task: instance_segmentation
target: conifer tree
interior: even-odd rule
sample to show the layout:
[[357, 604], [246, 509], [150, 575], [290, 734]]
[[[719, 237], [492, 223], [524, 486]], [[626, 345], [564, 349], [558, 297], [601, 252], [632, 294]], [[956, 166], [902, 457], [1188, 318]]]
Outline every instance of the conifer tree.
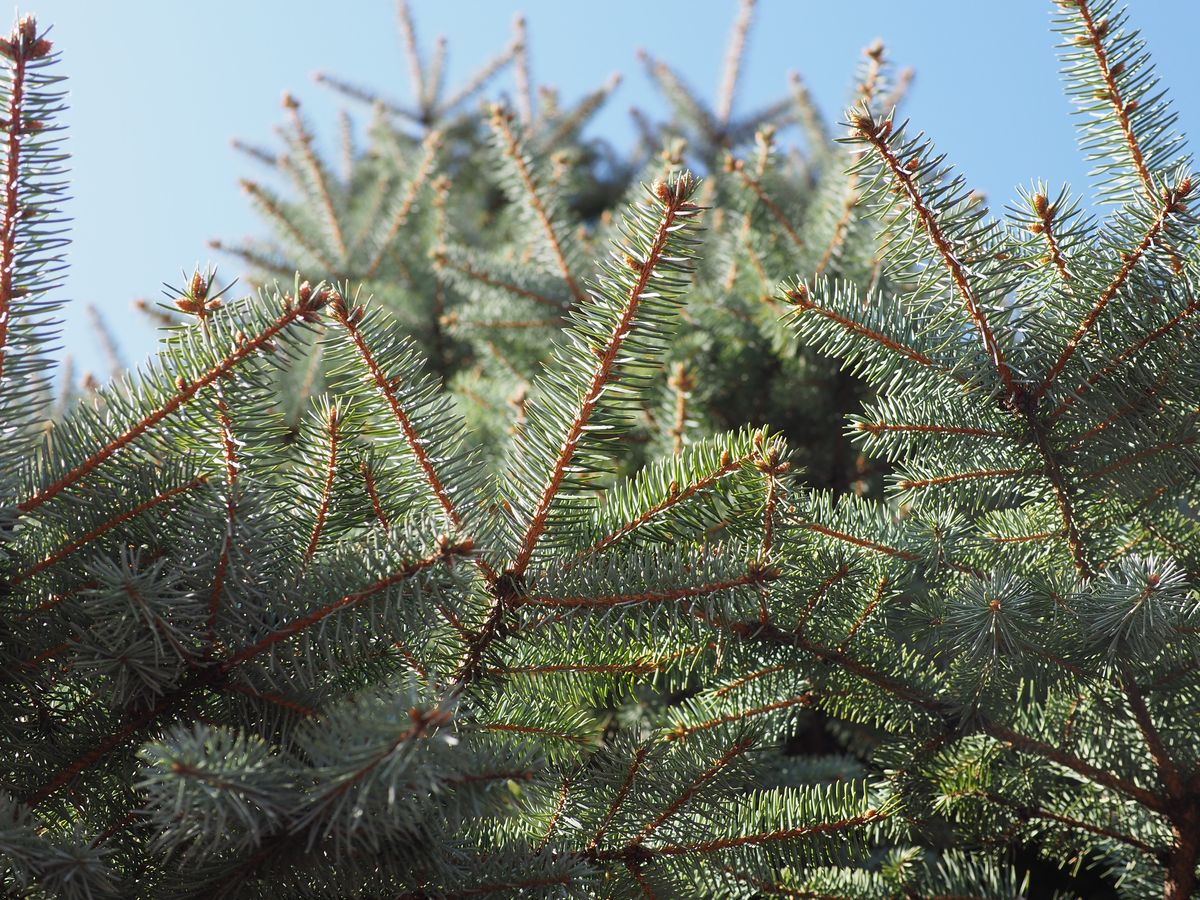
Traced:
[[[1063, 59], [1106, 218], [1087, 215], [1072, 194], [1036, 184], [997, 220], [934, 150], [869, 93], [847, 114], [852, 195], [818, 192], [810, 222], [836, 237], [849, 208], [875, 216], [858, 227], [880, 251], [879, 272], [862, 279], [795, 252], [801, 274], [775, 293], [789, 320], [769, 333], [826, 354], [870, 385], [873, 397], [851, 420], [852, 435], [895, 473], [880, 500], [811, 489], [784, 437], [761, 426], [648, 445], [643, 464], [622, 449], [668, 377], [685, 387], [671, 351], [690, 338], [685, 316], [713, 290], [704, 199], [722, 196], [671, 159], [626, 206], [622, 224], [582, 238], [559, 272], [558, 290], [580, 289], [497, 450], [467, 425], [426, 338], [409, 336], [402, 304], [371, 300], [372, 280], [306, 261], [302, 275], [234, 301], [209, 272], [195, 272], [172, 297], [179, 318], [156, 360], [51, 419], [44, 364], [62, 256], [55, 52], [30, 18], [0, 45], [5, 129], [0, 267], [0, 412], [6, 431], [0, 644], [0, 884], [13, 896], [1021, 897], [1059, 885], [1070, 895], [1185, 898], [1195, 892], [1200, 843], [1200, 760], [1192, 722], [1197, 704], [1196, 367], [1191, 359], [1197, 258], [1193, 176], [1141, 42], [1111, 1], [1057, 0]], [[548, 272], [557, 265], [553, 208], [533, 190], [499, 202], [499, 217]], [[813, 712], [833, 719], [857, 757], [789, 754], [789, 744]], [[787, 248], [793, 220], [763, 202], [748, 228]], [[453, 106], [425, 87], [414, 118], [435, 130]], [[710, 174], [753, 190], [755, 157]], [[501, 152], [522, 114], [497, 110], [492, 128]], [[386, 238], [403, 206], [403, 190], [376, 216]], [[538, 157], [503, 153], [517, 182]], [[1009, 864], [1039, 854], [1058, 878]]]
[[[735, 21], [718, 97], [710, 106], [668, 64], [644, 55], [649, 73], [674, 112], [664, 123], [636, 113], [643, 138], [632, 153], [622, 154], [582, 130], [615, 90], [617, 78], [566, 109], [548, 88], [535, 100], [529, 89], [527, 40], [521, 19], [510, 52], [518, 89], [513, 100], [421, 116], [405, 105], [326, 75], [317, 78], [355, 99], [373, 102], [374, 116], [365, 149], [351, 148], [338, 173], [315, 151], [313, 130], [299, 117], [298, 100], [284, 97], [289, 119], [280, 154], [250, 147], [254, 158], [285, 176], [288, 190], [274, 193], [257, 180], [243, 184], [273, 233], [270, 242], [214, 243], [249, 266], [258, 283], [311, 267], [367, 284], [380, 303], [397, 315], [447, 382], [471, 423], [501, 442], [521, 416], [545, 353], [572, 307], [586, 300], [587, 267], [612, 239], [623, 207], [646, 184], [689, 166], [708, 174], [700, 203], [713, 210], [682, 333], [672, 346], [630, 445], [627, 468], [633, 470], [662, 447], [675, 448], [720, 430], [769, 423], [791, 440], [806, 478], [815, 485], [864, 490], [878, 481], [840, 433], [839, 421], [861, 401], [861, 385], [791, 339], [778, 325], [783, 308], [774, 295], [777, 282], [798, 266], [857, 280], [865, 291], [878, 276], [876, 231], [857, 214], [856, 179], [846, 176], [847, 159], [797, 78], [788, 96], [746, 116], [737, 114], [735, 100], [754, 4], [743, 0]], [[896, 104], [908, 83], [906, 72], [893, 84], [880, 44], [868, 49], [855, 90], [881, 112]], [[419, 52], [409, 7], [399, 4], [400, 23], [418, 106], [432, 77]], [[805, 150], [779, 142], [779, 132], [802, 124]], [[500, 69], [487, 63], [469, 83], [479, 88]], [[320, 387], [320, 364], [314, 359], [315, 378], [302, 383]]]

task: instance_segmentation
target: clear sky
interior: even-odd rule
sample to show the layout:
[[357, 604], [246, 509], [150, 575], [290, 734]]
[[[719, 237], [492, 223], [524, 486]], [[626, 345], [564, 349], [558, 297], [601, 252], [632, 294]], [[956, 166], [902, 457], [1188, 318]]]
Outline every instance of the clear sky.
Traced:
[[[69, 150], [73, 157], [73, 198], [66, 209], [74, 220], [66, 343], [82, 367], [104, 371], [82, 305], [95, 303], [115, 330], [127, 361], [136, 364], [153, 345], [153, 329], [129, 310], [132, 297], [158, 297], [161, 282], [180, 283], [180, 270], [211, 261], [236, 276], [237, 264], [214, 256], [206, 240], [264, 233], [236, 180], [257, 173], [252, 162], [229, 148], [232, 136], [270, 147], [273, 126], [282, 121], [281, 92], [292, 90], [327, 146], [332, 145], [340, 99], [311, 80], [317, 69], [373, 86], [401, 100], [410, 96], [391, 0], [43, 0], [21, 8], [54, 25], [52, 37], [64, 54], [62, 70], [70, 79]], [[906, 112], [993, 203], [1002, 208], [1017, 185], [1038, 178], [1086, 189], [1086, 175], [1059, 82], [1048, 0], [760, 0], [738, 103], [745, 110], [783, 95], [789, 70], [800, 71], [828, 116], [840, 114], [862, 46], [881, 36], [895, 61], [918, 70]], [[527, 14], [535, 84], [554, 84], [570, 100], [601, 84], [615, 70], [627, 77], [593, 129], [624, 145], [632, 138], [628, 108], [661, 109], [634, 56], [639, 46], [674, 64], [691, 83], [715, 95], [735, 0], [411, 0], [421, 41], [428, 49], [439, 34], [449, 39], [448, 81], [452, 85], [508, 41], [515, 12]], [[1200, 17], [1199, 0], [1131, 0], [1133, 22], [1141, 28], [1187, 133], [1200, 136], [1200, 100], [1193, 56]]]

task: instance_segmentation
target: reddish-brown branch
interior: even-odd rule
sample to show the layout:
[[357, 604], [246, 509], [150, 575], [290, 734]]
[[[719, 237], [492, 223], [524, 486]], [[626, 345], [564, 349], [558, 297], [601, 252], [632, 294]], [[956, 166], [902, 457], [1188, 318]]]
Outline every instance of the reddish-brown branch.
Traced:
[[1084, 578], [1090, 578], [1094, 572], [1077, 520], [1071, 488], [1065, 471], [1051, 443], [1045, 424], [1040, 418], [1032, 401], [1024, 405], [1025, 418], [1033, 435], [1036, 447], [1043, 460], [1043, 473], [1051, 485], [1063, 525], [1063, 532], [1070, 548], [1077, 573]]
[[788, 219], [781, 208], [773, 201], [763, 188], [760, 182], [745, 171], [741, 159], [734, 162], [734, 169], [738, 172], [744, 184], [752, 191], [788, 236], [794, 245], [798, 248], [804, 248], [804, 242], [794, 226]]
[[1035, 401], [1041, 398], [1063, 371], [1081, 343], [1090, 331], [1108, 304], [1122, 288], [1142, 258], [1152, 247], [1165, 227], [1168, 215], [1174, 204], [1168, 201], [1161, 208], [1137, 247], [1130, 253], [1124, 256], [1122, 266], [1100, 295], [1067, 342], [1060, 355], [1031, 396]]
[[523, 734], [534, 734], [583, 745], [591, 744], [591, 740], [587, 737], [570, 733], [556, 731], [538, 726], [509, 723], [487, 723], [480, 726], [481, 730], [488, 731], [508, 732]]
[[807, 623], [816, 606], [832, 586], [849, 575], [851, 569], [843, 562], [835, 572], [828, 576], [811, 596], [800, 616], [794, 629], [795, 633], [802, 634]]
[[217, 385], [217, 409], [226, 479], [226, 527], [210, 593], [207, 626], [210, 648], [215, 644], [215, 626], [232, 550], [234, 528], [237, 511], [236, 480], [239, 467], [236, 443], [234, 439], [229, 410]]
[[51, 499], [89, 474], [112, 456], [181, 408], [203, 390], [231, 371], [240, 363], [253, 354], [270, 346], [273, 338], [289, 326], [306, 316], [315, 314], [302, 304], [289, 304], [280, 317], [257, 335], [238, 344], [235, 349], [217, 364], [192, 381], [182, 380], [182, 387], [168, 401], [52, 483], [17, 505], [20, 512], [27, 514]]
[[1144, 696], [1131, 671], [1123, 668], [1119, 681], [1134, 719], [1138, 726], [1151, 758], [1168, 795], [1174, 799], [1181, 799], [1187, 793], [1184, 781], [1161, 737], [1155, 725], [1145, 702]]
[[630, 290], [624, 310], [603, 351], [598, 353], [597, 365], [580, 401], [579, 406], [564, 436], [558, 455], [522, 538], [511, 569], [517, 578], [523, 575], [542, 534], [553, 502], [556, 497], [594, 410], [609, 381], [625, 340], [633, 327], [643, 296], [667, 246], [678, 214], [685, 208], [695, 208], [687, 199], [687, 193], [679, 183], [673, 191], [664, 185], [662, 193], [663, 213], [653, 241], [639, 262], [638, 280]]
[[807, 692], [797, 696], [750, 708], [738, 710], [737, 712], [717, 717], [691, 725], [679, 724], [666, 735], [667, 740], [682, 740], [698, 732], [712, 729], [722, 725], [746, 720], [756, 716], [798, 706], [809, 706], [815, 698], [814, 694]]
[[848, 533], [831, 529], [816, 522], [808, 522], [800, 525], [808, 530], [869, 550], [909, 561], [915, 561], [920, 558], [918, 554], [864, 539]]
[[878, 153], [899, 191], [906, 199], [950, 275], [954, 285], [963, 300], [988, 355], [994, 364], [1009, 399], [1019, 397], [1020, 389], [988, 321], [963, 264], [958, 258], [951, 242], [944, 233], [937, 218], [923, 197], [913, 174], [894, 154], [886, 139], [886, 131], [875, 123], [868, 113], [857, 117], [854, 124], [858, 131]]
[[526, 194], [529, 204], [545, 234], [547, 242], [561, 275], [577, 304], [586, 303], [586, 297], [570, 270], [560, 239], [539, 194], [539, 189], [529, 169], [506, 112], [498, 107], [494, 111], [491, 120], [493, 127], [502, 139], [504, 152], [515, 168]]
[[752, 22], [755, 0], [741, 0], [731, 33], [716, 108], [717, 125], [724, 129], [729, 123], [738, 81], [744, 55], [747, 33]]
[[711, 486], [721, 479], [740, 469], [751, 456], [747, 454], [736, 459], [724, 459], [717, 469], [690, 485], [672, 494], [629, 522], [623, 525], [594, 544], [576, 554], [576, 559], [595, 554], [607, 548], [625, 536], [646, 524], [665, 511], [677, 505]]
[[549, 820], [543, 837], [535, 849], [538, 853], [548, 845], [561, 818], [570, 792], [571, 782], [569, 777], [564, 777], [557, 802]]
[[[925, 710], [946, 723], [956, 720], [958, 713], [956, 706], [929, 695], [870, 666], [838, 650], [815, 644], [797, 633], [756, 622], [734, 623], [712, 621], [715, 626], [748, 639], [799, 648], [826, 662], [836, 665], [915, 707]], [[980, 730], [1016, 750], [1041, 757], [1073, 771], [1089, 780], [1110, 788], [1136, 801], [1148, 809], [1162, 813], [1166, 806], [1156, 794], [1114, 774], [1099, 768], [1069, 753], [984, 718], [977, 723]]]
[[837, 647], [838, 652], [844, 652], [846, 647], [861, 628], [882, 599], [889, 579], [885, 576], [880, 579], [875, 593], [872, 598], [863, 609], [847, 634]]
[[376, 485], [374, 472], [371, 466], [364, 462], [361, 467], [367, 492], [370, 498], [375, 515], [385, 532], [390, 530], [389, 522], [384, 510]]
[[[753, 740], [743, 738], [732, 745], [706, 769], [694, 779], [653, 819], [644, 826], [623, 849], [639, 847], [666, 822], [683, 808], [703, 787], [714, 779], [728, 766], [753, 746]], [[656, 852], [661, 852], [661, 848], [656, 848]]]
[[1060, 538], [1064, 536], [1064, 532], [1060, 530], [1033, 534], [1008, 536], [993, 535], [989, 534], [985, 536], [995, 543], [1005, 544], [1006, 543], [1024, 543], [1041, 541]]
[[312, 137], [299, 113], [299, 104], [291, 94], [285, 92], [282, 105], [287, 109], [299, 142], [301, 155], [317, 190], [339, 258], [346, 259], [347, 251], [340, 225], [339, 217], [330, 193], [325, 171], [314, 149]]
[[300, 230], [293, 223], [287, 212], [257, 183], [243, 178], [240, 183], [244, 192], [254, 200], [264, 214], [297, 246], [310, 255], [325, 272], [332, 273], [337, 271], [336, 265], [322, 249], [317, 246]]
[[1000, 469], [981, 470], [953, 473], [922, 479], [903, 479], [897, 485], [903, 489], [920, 489], [971, 480], [978, 480], [994, 478], [998, 479], [1033, 474], [1033, 470], [1017, 468], [1004, 468]]
[[208, 482], [207, 476], [200, 476], [186, 483], [162, 492], [130, 509], [113, 516], [47, 556], [28, 569], [9, 577], [9, 584], [15, 586], [56, 564], [79, 549], [96, 540], [116, 527], [177, 496]]
[[515, 284], [501, 280], [486, 272], [477, 269], [464, 262], [452, 260], [443, 252], [436, 250], [432, 258], [437, 266], [452, 269], [487, 286], [506, 291], [512, 294], [535, 302], [559, 312], [566, 306], [562, 301], [527, 289]]
[[871, 810], [862, 815], [832, 822], [827, 822], [809, 826], [802, 826], [776, 831], [722, 838], [689, 844], [657, 846], [651, 851], [656, 855], [669, 856], [673, 855], [713, 853], [732, 848], [746, 846], [755, 846], [800, 838], [810, 835], [848, 830], [884, 818], [884, 814]]
[[1050, 811], [1039, 807], [1030, 808], [1003, 796], [990, 791], [981, 795], [992, 802], [1016, 810], [1021, 819], [1042, 819], [1056, 822], [1071, 828], [1084, 831], [1122, 843], [1135, 848], [1158, 860], [1165, 854], [1165, 850], [1154, 847], [1128, 834]]
[[344, 303], [335, 302], [331, 307], [334, 317], [346, 330], [352, 341], [359, 356], [402, 431], [406, 442], [432, 493], [434, 499], [455, 527], [461, 527], [462, 520], [450, 497], [449, 493], [435, 469], [422, 441], [406, 411], [398, 398], [391, 382], [383, 371], [367, 343], [359, 327], [361, 319], [355, 317]]
[[240, 683], [230, 683], [228, 689], [240, 693], [258, 700], [263, 700], [272, 704], [299, 714], [306, 718], [312, 718], [317, 715], [316, 711], [309, 707], [275, 693], [260, 691], [246, 684]]
[[322, 492], [311, 534], [303, 556], [303, 562], [306, 566], [315, 554], [327, 517], [331, 502], [333, 488], [336, 475], [340, 436], [338, 412], [337, 407], [330, 405], [326, 426], [329, 439], [329, 455]]
[[16, 271], [17, 230], [20, 218], [21, 137], [24, 133], [25, 122], [23, 111], [26, 65], [26, 54], [19, 27], [13, 36], [12, 45], [15, 49], [11, 58], [9, 94], [4, 182], [4, 215], [0, 227], [0, 390], [3, 386], [5, 362], [8, 350], [8, 335], [13, 313], [14, 289], [14, 278]]
[[622, 783], [616, 792], [592, 839], [587, 846], [587, 850], [591, 851], [598, 847], [612, 821], [632, 787], [635, 778], [649, 751], [649, 745], [643, 744], [638, 749]]
[[638, 593], [616, 594], [590, 597], [584, 596], [555, 597], [547, 596], [532, 596], [525, 599], [524, 604], [551, 607], [594, 608], [607, 608], [624, 605], [647, 605], [670, 602], [702, 596], [743, 586], [757, 586], [765, 584], [777, 578], [777, 572], [770, 569], [756, 568], [740, 576], [696, 586]]
[[472, 551], [473, 547], [468, 543], [439, 549], [434, 555], [407, 565], [361, 590], [344, 596], [250, 645], [218, 662], [203, 668], [193, 670], [180, 686], [162, 697], [158, 703], [134, 715], [119, 729], [100, 741], [91, 749], [58, 771], [46, 784], [29, 794], [24, 801], [29, 807], [34, 807], [72, 781], [76, 776], [90, 768], [127, 742], [130, 738], [195, 695], [197, 691], [221, 681], [230, 671], [279, 643], [301, 632], [337, 612], [351, 607], [433, 566]]
[[1131, 163], [1148, 199], [1154, 200], [1154, 184], [1145, 162], [1142, 150], [1131, 123], [1130, 114], [1135, 107], [1125, 102], [1122, 97], [1103, 42], [1104, 34], [1101, 29], [1101, 24], [1096, 22], [1089, 6], [1089, 0], [1074, 0], [1074, 5], [1078, 10], [1088, 34], [1088, 45], [1092, 51], [1105, 84], [1105, 97], [1112, 106], [1130, 156]]
[[1003, 431], [971, 427], [928, 424], [897, 424], [881, 422], [860, 422], [855, 424], [855, 430], [876, 435], [886, 432], [905, 433], [911, 432], [916, 433], [949, 434], [984, 437], [1004, 438], [1009, 436]]
[[807, 290], [800, 286], [796, 289], [786, 291], [785, 296], [796, 307], [805, 311], [810, 311], [837, 324], [845, 330], [866, 338], [893, 352], [901, 355], [924, 366], [937, 369], [942, 369], [933, 359], [914, 349], [835, 312], [820, 306], [812, 301]]
[[442, 133], [436, 130], [429, 133], [423, 143], [423, 152], [415, 170], [406, 187], [400, 202], [388, 223], [387, 231], [375, 249], [364, 270], [363, 278], [370, 279], [375, 275], [394, 239], [409, 218], [421, 189], [431, 173], [442, 139]]
[[457, 556], [464, 556], [472, 552], [473, 544], [469, 541], [441, 548], [436, 553], [415, 562], [407, 564], [363, 589], [346, 595], [295, 620], [226, 658], [220, 665], [221, 670], [226, 672], [248, 660], [259, 655], [271, 647], [304, 631], [333, 614], [355, 605], [440, 563], [446, 562]]
[[761, 669], [743, 676], [713, 692], [713, 697], [720, 697], [739, 689], [743, 686], [759, 679], [784, 670], [786, 667], [781, 664]]
[[1130, 358], [1189, 318], [1200, 309], [1200, 297], [1190, 301], [1187, 306], [1163, 325], [1147, 334], [1137, 341], [1127, 347], [1104, 366], [1091, 373], [1083, 383], [1061, 401], [1059, 405], [1049, 414], [1049, 419], [1055, 419], [1065, 412], [1078, 398]]
[[675, 410], [674, 421], [671, 431], [673, 455], [679, 456], [682, 452], [687, 421], [687, 400], [695, 386], [695, 381], [688, 373], [683, 363], [679, 362], [675, 366], [668, 383], [675, 393]]

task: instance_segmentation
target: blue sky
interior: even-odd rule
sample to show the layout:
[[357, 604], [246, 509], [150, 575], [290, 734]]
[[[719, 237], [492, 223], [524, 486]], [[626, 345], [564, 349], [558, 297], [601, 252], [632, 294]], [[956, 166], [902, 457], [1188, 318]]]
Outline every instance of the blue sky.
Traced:
[[[273, 126], [283, 120], [279, 96], [288, 89], [302, 101], [306, 116], [330, 147], [341, 100], [310, 78], [317, 69], [373, 86], [401, 100], [411, 95], [390, 0], [44, 0], [27, 8], [52, 28], [69, 81], [73, 198], [66, 207], [74, 222], [65, 342], [83, 369], [105, 370], [82, 309], [87, 301], [98, 307], [116, 332], [127, 362], [137, 364], [153, 346], [154, 330], [129, 309], [134, 297], [158, 297], [161, 282], [179, 283], [181, 270], [212, 261], [234, 276], [238, 267], [207, 249], [207, 241], [263, 233], [236, 182], [256, 173], [253, 163], [230, 149], [230, 137], [271, 146]], [[783, 94], [789, 70], [800, 71], [829, 117], [841, 112], [862, 47], [881, 36], [895, 62], [918, 69], [906, 113], [998, 208], [1034, 178], [1086, 188], [1086, 174], [1059, 82], [1048, 0], [761, 0], [739, 95], [739, 109], [753, 108]], [[618, 70], [627, 77], [593, 128], [622, 146], [633, 137], [627, 110], [634, 105], [658, 111], [660, 104], [635, 60], [638, 46], [674, 64], [692, 84], [715, 96], [735, 0], [412, 0], [420, 40], [428, 49], [439, 34], [449, 38], [448, 81], [453, 85], [509, 40], [514, 13], [528, 18], [534, 83], [555, 85], [566, 99], [579, 97]], [[1200, 134], [1200, 100], [1193, 67], [1200, 4], [1193, 0], [1143, 0], [1132, 3], [1132, 21], [1142, 30], [1186, 133]]]

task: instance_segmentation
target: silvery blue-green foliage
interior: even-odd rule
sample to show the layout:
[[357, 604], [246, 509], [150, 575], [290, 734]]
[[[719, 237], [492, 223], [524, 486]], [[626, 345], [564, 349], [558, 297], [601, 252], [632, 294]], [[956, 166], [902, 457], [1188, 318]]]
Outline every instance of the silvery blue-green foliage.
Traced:
[[[721, 639], [713, 624], [755, 616], [792, 545], [777, 529], [792, 490], [783, 441], [761, 428], [714, 436], [665, 457], [629, 480], [612, 480], [618, 440], [647, 396], [696, 266], [699, 181], [685, 171], [650, 185], [625, 218], [624, 234], [570, 316], [504, 456], [509, 475], [492, 478], [454, 405], [399, 322], [348, 287], [299, 280], [230, 302], [209, 273], [196, 272], [172, 299], [181, 316], [156, 359], [47, 424], [4, 488], [3, 505], [14, 523], [3, 564], [0, 701], [0, 877], [6, 892], [31, 897], [623, 896], [632, 892], [753, 894], [779, 877], [872, 879], [875, 848], [904, 841], [894, 824], [895, 792], [851, 766], [772, 776], [781, 736], [809, 702], [802, 674], [754, 673], [762, 654]], [[320, 352], [323, 388], [300, 406], [277, 389]], [[8, 74], [20, 87], [20, 61], [47, 52], [32, 19], [14, 32]], [[653, 697], [693, 680], [685, 705]], [[26, 186], [27, 167], [10, 154], [14, 181]]]
[[[881, 482], [869, 461], [853, 452], [835, 424], [862, 399], [861, 384], [795, 342], [779, 323], [784, 308], [773, 294], [778, 280], [799, 268], [853, 279], [865, 289], [879, 283], [876, 226], [859, 214], [857, 178], [845, 175], [849, 155], [829, 139], [827, 128], [798, 81], [792, 94], [760, 111], [742, 116], [735, 101], [755, 4], [746, 0], [739, 5], [716, 100], [711, 103], [686, 88], [665, 62], [651, 62], [651, 75], [673, 111], [661, 124], [639, 112], [640, 142], [625, 153], [582, 131], [616, 87], [615, 82], [565, 108], [550, 89], [529, 91], [523, 23], [509, 56], [516, 90], [498, 103], [425, 107], [431, 76], [414, 43], [412, 17], [402, 3], [400, 25], [417, 103], [401, 105], [335, 82], [352, 100], [374, 99], [373, 117], [364, 146], [344, 141], [341, 166], [321, 159], [294, 97], [284, 99], [290, 120], [281, 153], [252, 152], [274, 172], [265, 180], [244, 183], [270, 232], [269, 243], [218, 244], [250, 267], [253, 281], [269, 281], [299, 268], [360, 282], [415, 340], [485, 443], [485, 462], [498, 471], [501, 446], [523, 421], [548, 350], [573, 309], [588, 302], [584, 285], [594, 260], [618, 234], [622, 211], [649, 184], [691, 166], [707, 174], [700, 204], [712, 209], [683, 327], [638, 414], [620, 469], [628, 474], [657, 454], [744, 424], [771, 424], [789, 439], [806, 477], [812, 484], [867, 491]], [[893, 82], [880, 45], [871, 46], [859, 74], [856, 93], [884, 112], [900, 100], [907, 78]], [[326, 369], [315, 345], [309, 366], [300, 369], [285, 389], [298, 398], [321, 389]], [[486, 66], [471, 83], [494, 94], [501, 70]], [[803, 148], [791, 139], [801, 124]]]
[[923, 137], [893, 117], [859, 106], [847, 114], [866, 200], [884, 227], [887, 289], [865, 294], [844, 282], [816, 277], [784, 287], [797, 333], [866, 379], [878, 394], [851, 423], [865, 451], [891, 461], [894, 473], [889, 499], [875, 510], [801, 509], [800, 527], [867, 551], [883, 590], [854, 639], [809, 636], [828, 604], [818, 603], [804, 633], [769, 634], [862, 677], [865, 695], [853, 692], [836, 706], [850, 720], [878, 721], [897, 700], [914, 711], [910, 737], [880, 750], [882, 760], [924, 782], [908, 813], [948, 818], [961, 844], [1036, 846], [1052, 863], [1075, 859], [1097, 870], [1125, 897], [1192, 895], [1200, 851], [1200, 746], [1190, 725], [1198, 695], [1196, 566], [1197, 382], [1193, 357], [1197, 240], [1191, 160], [1169, 127], [1174, 117], [1156, 86], [1143, 45], [1113, 2], [1059, 0], [1057, 21], [1069, 93], [1081, 103], [1082, 145], [1096, 162], [1097, 189], [1112, 209], [1102, 221], [1085, 214], [1072, 194], [1038, 185], [1021, 193], [1006, 218], [995, 219]]
[[[1032, 889], [1183, 898], [1194, 892], [1200, 844], [1200, 761], [1190, 723], [1197, 704], [1195, 479], [1196, 387], [1190, 355], [1196, 254], [1188, 162], [1166, 131], [1140, 45], [1110, 4], [1060, 0], [1069, 83], [1086, 102], [1085, 141], [1105, 139], [1102, 181], [1117, 209], [1098, 224], [1066, 193], [1031, 187], [1008, 219], [997, 222], [879, 96], [881, 51], [871, 48], [850, 125], [850, 181], [793, 204], [763, 131], [750, 158], [724, 161], [711, 193], [668, 152], [619, 219], [575, 235], [551, 186], [570, 178], [567, 162], [539, 152], [534, 121], [494, 109], [488, 151], [504, 157], [503, 199], [475, 229], [499, 222], [538, 284], [524, 289], [559, 305], [543, 364], [521, 368], [512, 416], [473, 432], [439, 377], [451, 370], [385, 301], [372, 301], [374, 273], [333, 282], [336, 243], [447, 287], [446, 266], [491, 266], [458, 237], [393, 245], [430, 181], [429, 222], [443, 236], [488, 202], [482, 191], [453, 213], [446, 179], [432, 186], [437, 127], [380, 203], [349, 230], [303, 136], [289, 165], [307, 182], [312, 274], [232, 302], [200, 271], [172, 297], [181, 317], [156, 360], [45, 426], [0, 496], [11, 526], [0, 571], [0, 880], [8, 893], [34, 897], [644, 896], [1022, 897]], [[726, 290], [748, 302], [789, 253], [807, 274], [763, 302], [793, 313], [785, 326], [764, 313], [760, 333], [782, 352], [791, 333], [861, 376], [876, 393], [850, 425], [865, 449], [893, 466], [893, 487], [884, 501], [805, 488], [786, 439], [763, 426], [654, 442], [636, 466], [623, 446], [662, 405], [660, 376], [687, 401], [689, 305]], [[10, 38], [9, 79], [50, 50], [29, 19]], [[463, 376], [483, 402], [505, 402], [494, 372]], [[439, 93], [426, 87], [417, 118], [441, 121]], [[703, 239], [704, 216], [731, 218], [734, 231]], [[819, 753], [794, 752], [816, 732], [839, 737]], [[9, 172], [37, 194], [10, 142]], [[795, 240], [798, 221], [821, 241]]]

